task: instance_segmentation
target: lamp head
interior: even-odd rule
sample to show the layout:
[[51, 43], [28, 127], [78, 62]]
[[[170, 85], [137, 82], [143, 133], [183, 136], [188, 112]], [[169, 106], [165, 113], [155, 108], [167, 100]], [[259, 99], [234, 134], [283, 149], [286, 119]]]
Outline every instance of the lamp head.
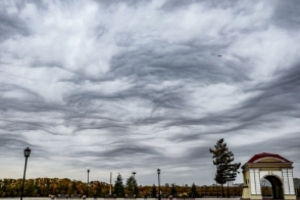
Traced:
[[159, 175], [161, 170], [159, 168], [158, 167], [157, 172]]
[[24, 157], [28, 158], [30, 155], [31, 151], [28, 146], [25, 150], [24, 148]]

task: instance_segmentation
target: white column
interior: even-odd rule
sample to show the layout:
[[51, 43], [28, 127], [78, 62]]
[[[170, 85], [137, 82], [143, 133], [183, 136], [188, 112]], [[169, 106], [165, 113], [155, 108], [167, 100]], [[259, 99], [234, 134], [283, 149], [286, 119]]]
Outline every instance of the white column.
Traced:
[[292, 169], [288, 169], [288, 178], [290, 190], [290, 194], [295, 194], [294, 186], [293, 175], [293, 170]]
[[261, 193], [260, 178], [259, 173], [259, 169], [252, 169], [248, 170], [250, 171], [250, 178], [251, 194], [253, 194], [260, 195]]
[[261, 195], [259, 194], [261, 194], [261, 190], [260, 179], [259, 169], [255, 169], [254, 173], [255, 172], [256, 189], [257, 194]]
[[284, 185], [284, 190], [285, 194], [295, 194], [294, 188], [293, 175], [293, 170], [291, 169], [282, 169], [282, 174]]
[[282, 173], [284, 188], [284, 193], [286, 194], [290, 194], [289, 191], [290, 191], [289, 187], [288, 178], [287, 169], [282, 169]]

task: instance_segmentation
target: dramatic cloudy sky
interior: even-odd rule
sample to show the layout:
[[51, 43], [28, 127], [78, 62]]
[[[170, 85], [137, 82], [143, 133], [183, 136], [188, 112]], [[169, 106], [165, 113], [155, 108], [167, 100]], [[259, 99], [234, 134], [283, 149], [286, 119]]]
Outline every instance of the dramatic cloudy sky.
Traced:
[[[219, 138], [224, 138], [238, 162], [244, 163], [255, 154], [263, 152], [278, 153], [294, 162], [294, 176], [300, 178], [300, 134], [300, 19], [299, 15], [300, 5], [299, 1], [256, 1], [154, 0], [48, 1], [0, 1], [0, 178], [22, 178], [24, 162], [23, 149], [28, 146], [32, 149], [27, 172], [27, 178], [48, 177], [63, 177], [86, 181], [86, 169], [91, 169], [90, 179], [109, 182], [109, 173], [113, 171], [113, 180], [119, 171], [126, 180], [134, 170], [139, 184], [157, 184], [156, 168], [162, 169], [162, 183], [190, 184], [194, 182], [199, 185], [213, 183], [214, 168], [209, 150]], [[243, 182], [240, 174], [236, 182]]]

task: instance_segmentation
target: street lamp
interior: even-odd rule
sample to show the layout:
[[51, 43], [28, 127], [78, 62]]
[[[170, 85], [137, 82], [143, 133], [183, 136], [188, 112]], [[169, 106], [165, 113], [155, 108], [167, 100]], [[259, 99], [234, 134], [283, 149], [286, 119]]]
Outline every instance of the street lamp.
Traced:
[[132, 172], [132, 174], [134, 175], [134, 179], [135, 177], [136, 172]]
[[158, 183], [159, 189], [158, 193], [159, 191], [158, 200], [161, 200], [160, 187], [160, 171], [162, 170], [158, 169], [157, 168], [158, 179]]
[[21, 195], [20, 200], [24, 199], [23, 198], [23, 194], [24, 188], [25, 177], [27, 165], [27, 161], [29, 156], [30, 156], [31, 151], [28, 146], [25, 150], [24, 148], [25, 165], [24, 168], [23, 178], [21, 190]]
[[88, 191], [89, 187], [88, 189], [89, 181], [89, 174], [90, 170], [88, 168], [87, 173], [87, 199], [88, 197]]

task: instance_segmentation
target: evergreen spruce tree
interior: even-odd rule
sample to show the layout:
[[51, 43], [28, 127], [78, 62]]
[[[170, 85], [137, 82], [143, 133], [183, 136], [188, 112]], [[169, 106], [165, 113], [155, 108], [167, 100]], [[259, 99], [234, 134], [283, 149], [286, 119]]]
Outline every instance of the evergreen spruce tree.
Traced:
[[[231, 161], [230, 162], [227, 166], [226, 175], [227, 184], [228, 183], [231, 181], [234, 181], [236, 179], [237, 173], [239, 173], [238, 169], [240, 168], [241, 164], [242, 163], [232, 163], [234, 160], [234, 156], [232, 152], [230, 151], [229, 150], [228, 155], [229, 159], [227, 159]], [[229, 185], [227, 185], [227, 193], [229, 199]]]
[[193, 182], [191, 189], [192, 198], [193, 196], [194, 198], [199, 196], [197, 190], [196, 186]]
[[96, 183], [96, 194], [95, 192], [96, 197], [101, 197], [102, 195], [102, 185], [98, 180]]
[[[210, 153], [212, 153], [213, 163], [216, 167], [216, 172], [214, 180], [222, 186], [222, 195], [224, 198], [224, 193], [223, 184], [230, 181], [234, 181], [238, 172], [238, 170], [240, 167], [241, 163], [233, 163], [234, 159], [234, 156], [232, 152], [228, 150], [228, 148], [223, 138], [219, 140], [218, 140], [215, 146], [214, 145], [214, 149], [210, 149]], [[229, 198], [229, 194], [227, 191], [228, 196]]]
[[118, 197], [124, 197], [124, 188], [123, 179], [120, 173], [119, 173], [115, 182], [114, 189], [114, 194]]
[[126, 190], [130, 196], [138, 195], [138, 188], [136, 180], [134, 176], [130, 176], [127, 180], [126, 185]]
[[156, 195], [157, 193], [155, 184], [154, 183], [152, 187], [151, 196], [152, 198], [156, 198]]

